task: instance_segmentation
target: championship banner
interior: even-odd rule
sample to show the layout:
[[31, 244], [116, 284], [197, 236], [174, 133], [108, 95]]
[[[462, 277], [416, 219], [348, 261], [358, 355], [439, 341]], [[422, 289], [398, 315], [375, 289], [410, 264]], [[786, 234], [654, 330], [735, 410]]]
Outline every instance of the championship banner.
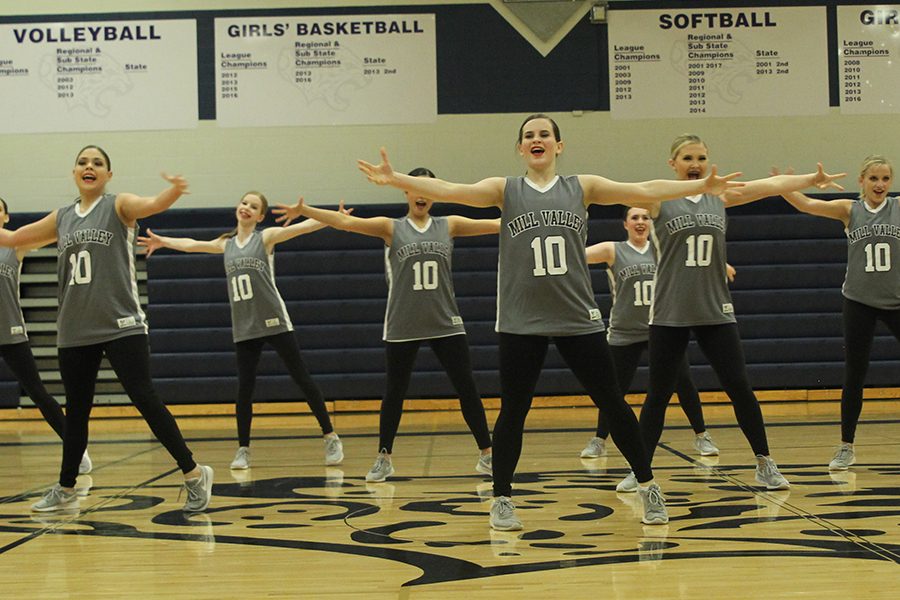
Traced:
[[879, 114], [900, 112], [900, 11], [900, 6], [880, 5], [841, 6], [837, 7], [840, 90], [840, 105], [842, 114]]
[[308, 17], [215, 19], [216, 46], [217, 122], [226, 127], [252, 126], [333, 125], [433, 122], [437, 114], [435, 20], [433, 14], [406, 14], [402, 15], [353, 15]]
[[826, 11], [824, 7], [769, 7], [763, 8], [723, 9], [611, 10], [608, 17], [611, 112], [613, 118], [721, 117], [811, 115], [825, 114], [829, 109]]
[[195, 20], [160, 20], [156, 21], [112, 21], [0, 25], [0, 95], [3, 99], [3, 108], [0, 112], [0, 133], [134, 130], [195, 128], [198, 122], [196, 29]]

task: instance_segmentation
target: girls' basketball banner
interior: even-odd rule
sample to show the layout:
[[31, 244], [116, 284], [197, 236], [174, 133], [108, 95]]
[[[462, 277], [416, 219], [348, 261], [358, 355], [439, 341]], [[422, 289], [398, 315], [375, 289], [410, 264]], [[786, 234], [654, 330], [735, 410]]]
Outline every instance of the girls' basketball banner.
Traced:
[[900, 33], [900, 6], [872, 5], [842, 6], [837, 7], [840, 92], [840, 105], [842, 114], [862, 114], [895, 113], [900, 111]]
[[113, 21], [69, 23], [0, 24], [0, 95], [3, 99], [3, 109], [0, 113], [0, 133], [169, 129], [194, 128], [198, 122], [196, 29], [195, 20], [159, 20], [155, 21]]
[[434, 14], [404, 14], [400, 15], [355, 15], [271, 18], [228, 18], [215, 20], [217, 103], [217, 123], [224, 126], [332, 125], [432, 122], [437, 116], [435, 25]]
[[645, 10], [616, 10], [609, 13], [609, 60], [611, 113], [614, 118], [631, 118], [775, 116], [825, 114], [829, 107], [826, 11], [824, 7], [775, 7], [730, 9], [705, 7], [694, 9]]

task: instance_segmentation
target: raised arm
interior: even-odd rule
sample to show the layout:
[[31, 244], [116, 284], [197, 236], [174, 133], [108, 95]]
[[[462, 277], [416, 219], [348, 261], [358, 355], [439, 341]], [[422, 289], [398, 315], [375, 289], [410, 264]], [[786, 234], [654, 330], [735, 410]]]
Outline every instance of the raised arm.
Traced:
[[850, 215], [853, 201], [848, 199], [842, 199], [827, 201], [812, 198], [800, 192], [791, 192], [782, 194], [782, 195], [791, 205], [799, 211], [807, 214], [834, 219], [842, 222], [846, 228], [849, 223]]
[[275, 245], [302, 235], [320, 230], [326, 227], [327, 225], [313, 219], [305, 219], [304, 221], [286, 226], [269, 227], [262, 230], [263, 241], [267, 249], [271, 249]]
[[742, 205], [767, 197], [780, 195], [811, 187], [822, 189], [833, 188], [839, 190], [844, 190], [835, 180], [844, 177], [847, 173], [841, 173], [832, 175], [825, 173], [822, 163], [818, 163], [816, 172], [802, 175], [786, 174], [780, 174], [744, 183], [745, 186], [737, 190], [727, 191], [722, 195], [727, 207]]
[[222, 254], [224, 251], [226, 239], [222, 238], [209, 241], [201, 241], [190, 238], [182, 237], [170, 237], [157, 235], [148, 228], [147, 230], [147, 236], [139, 236], [137, 239], [137, 244], [146, 248], [148, 257], [156, 250], [162, 248], [167, 248], [181, 252], [192, 253], [199, 253]]
[[[292, 219], [286, 219], [284, 225], [280, 227], [271, 227], [264, 229], [262, 234], [264, 243], [269, 253], [276, 244], [292, 239], [297, 236], [317, 231], [326, 227], [328, 224], [312, 219], [307, 219], [302, 222], [291, 225], [289, 222]], [[340, 201], [337, 213], [349, 216], [353, 210], [344, 208], [343, 201]]]
[[389, 162], [386, 149], [382, 147], [380, 151], [382, 162], [377, 166], [362, 160], [357, 161], [358, 167], [370, 181], [378, 185], [389, 185], [437, 201], [461, 204], [478, 207], [502, 207], [505, 187], [505, 179], [501, 177], [488, 178], [473, 184], [460, 184], [429, 177], [415, 177], [395, 172]]
[[499, 233], [500, 227], [500, 219], [473, 219], [456, 215], [448, 217], [449, 236], [454, 237], [462, 237], [495, 234]]
[[55, 210], [39, 220], [12, 231], [5, 229], [0, 229], [0, 246], [16, 248], [36, 248], [44, 246], [57, 240], [56, 221], [57, 212]]
[[352, 216], [349, 211], [344, 209], [342, 201], [337, 211], [328, 210], [307, 205], [301, 197], [296, 204], [291, 206], [280, 204], [272, 209], [273, 214], [280, 215], [276, 218], [276, 222], [289, 223], [300, 216], [304, 216], [321, 226], [329, 226], [337, 229], [380, 238], [390, 245], [393, 234], [393, 220], [386, 217], [378, 217], [364, 218]]
[[173, 176], [162, 173], [162, 177], [170, 183], [170, 187], [164, 190], [154, 197], [144, 197], [129, 193], [119, 193], [116, 198], [116, 209], [119, 216], [124, 223], [132, 225], [139, 219], [151, 216], [164, 211], [174, 204], [183, 194], [187, 194], [188, 182], [181, 176]]
[[704, 179], [690, 180], [653, 180], [636, 183], [624, 183], [593, 175], [578, 175], [583, 190], [585, 204], [621, 204], [646, 208], [653, 206], [659, 201], [675, 199], [703, 193], [718, 195], [724, 194], [727, 190], [739, 188], [745, 184], [733, 180], [742, 174], [737, 172], [722, 176], [717, 175], [716, 167], [712, 165], [709, 176]]
[[614, 242], [607, 241], [594, 244], [586, 247], [585, 251], [588, 264], [596, 264], [605, 263], [612, 267], [615, 262], [615, 249]]
[[26, 246], [16, 246], [16, 253], [17, 257], [20, 262], [27, 254], [33, 251], [43, 247], [47, 245], [46, 243], [39, 243]]

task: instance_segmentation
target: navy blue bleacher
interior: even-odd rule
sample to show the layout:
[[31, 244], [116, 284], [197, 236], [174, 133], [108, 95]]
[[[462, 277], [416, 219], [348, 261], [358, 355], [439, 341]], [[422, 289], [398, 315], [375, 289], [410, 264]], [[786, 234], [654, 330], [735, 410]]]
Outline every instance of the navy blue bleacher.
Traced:
[[[328, 399], [371, 399], [380, 397], [384, 383], [383, 320], [387, 290], [383, 268], [383, 245], [380, 239], [326, 229], [277, 245], [275, 256], [276, 282], [289, 310], [305, 361]], [[166, 402], [233, 402], [236, 379], [229, 309], [222, 256], [160, 251], [147, 261], [148, 287], [154, 379]], [[455, 284], [461, 312], [465, 319], [478, 383], [486, 395], [497, 395], [500, 384], [496, 373], [496, 336], [494, 329], [497, 249], [495, 236], [456, 238], [454, 258]], [[233, 227], [234, 219], [232, 209], [171, 211], [142, 223], [160, 234], [211, 239]], [[255, 395], [260, 400], [296, 400], [301, 396], [275, 353], [267, 349], [262, 353]], [[410, 397], [449, 397], [454, 393], [435, 356], [426, 345], [421, 351], [410, 387]], [[406, 205], [357, 207], [355, 214], [401, 216]], [[472, 216], [492, 218], [497, 211], [472, 211]]]
[[[839, 388], [844, 374], [840, 286], [845, 272], [846, 242], [840, 223], [796, 213], [782, 201], [772, 199], [729, 211], [728, 255], [738, 274], [731, 288], [751, 381], [757, 390]], [[289, 309], [306, 363], [329, 399], [372, 399], [381, 397], [384, 380], [382, 325], [387, 288], [383, 271], [383, 244], [375, 238], [326, 229], [278, 245], [275, 258], [277, 283]], [[233, 402], [237, 386], [227, 292], [221, 256], [159, 251], [147, 261], [153, 374], [162, 397], [171, 403]], [[454, 278], [460, 311], [466, 324], [476, 378], [483, 396], [499, 396], [497, 337], [494, 331], [497, 247], [494, 235], [455, 239]], [[215, 209], [174, 209], [141, 222], [160, 234], [210, 239], [234, 227], [233, 208]], [[881, 324], [876, 332], [867, 386], [897, 386], [900, 370], [900, 352], [894, 339]], [[297, 400], [300, 396], [274, 352], [263, 351], [255, 397], [267, 401]], [[427, 344], [420, 352], [408, 397], [455, 397], [454, 391]], [[552, 347], [537, 391], [538, 395], [582, 394], [582, 390]], [[591, 207], [588, 242], [622, 239], [621, 207]], [[695, 381], [701, 390], [718, 390], [720, 385], [694, 342], [688, 349]], [[598, 302], [606, 315], [610, 302], [605, 269], [592, 267], [592, 279]], [[496, 211], [435, 205], [435, 214], [455, 213], [484, 218], [496, 217]], [[405, 212], [405, 205], [356, 207], [356, 214], [399, 216]], [[11, 403], [16, 386], [0, 364], [0, 406]], [[646, 364], [639, 368], [631, 392], [646, 389]]]
[[[846, 243], [840, 224], [791, 212], [774, 199], [738, 209], [729, 216], [729, 260], [739, 271], [732, 289], [751, 380], [757, 389], [840, 387], [842, 376], [841, 303], [840, 287], [845, 269]], [[291, 313], [306, 362], [329, 398], [379, 398], [383, 383], [382, 322], [386, 292], [383, 270], [383, 247], [379, 240], [327, 229], [281, 244], [276, 250], [276, 270], [279, 287]], [[164, 396], [172, 402], [232, 401], [236, 384], [227, 299], [221, 257], [162, 252], [148, 261], [151, 332], [154, 374]], [[494, 326], [496, 278], [496, 238], [486, 236], [457, 239], [454, 260], [455, 285], [461, 312], [466, 323], [478, 382], [484, 396], [499, 396], [496, 337]], [[211, 239], [233, 225], [231, 210], [177, 210], [153, 218], [151, 226], [161, 233]], [[409, 391], [410, 397], [453, 397], [453, 391], [434, 355], [423, 347]], [[270, 400], [296, 399], [298, 394], [275, 355], [265, 351], [260, 366], [257, 397]], [[896, 343], [885, 331], [878, 331], [869, 381], [872, 385], [895, 385], [899, 364]], [[544, 395], [581, 393], [580, 387], [552, 348], [537, 392]], [[621, 208], [593, 207], [589, 224], [589, 240], [622, 239]], [[689, 350], [695, 378], [701, 389], [718, 390], [718, 382], [694, 343]], [[599, 304], [608, 313], [609, 297], [604, 269], [593, 268], [592, 277]], [[403, 214], [404, 205], [357, 207], [359, 216]], [[454, 207], [435, 207], [436, 212], [459, 212], [476, 217], [493, 217], [494, 212]], [[640, 368], [632, 391], [645, 389], [646, 365]]]

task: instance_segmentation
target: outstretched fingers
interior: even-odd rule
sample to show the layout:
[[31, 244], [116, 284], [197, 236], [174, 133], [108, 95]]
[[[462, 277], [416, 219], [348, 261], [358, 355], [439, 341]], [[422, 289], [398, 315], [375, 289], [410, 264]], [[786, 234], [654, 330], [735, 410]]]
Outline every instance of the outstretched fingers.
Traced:
[[292, 221], [301, 216], [301, 212], [304, 205], [304, 201], [303, 197], [299, 197], [298, 202], [294, 205], [277, 204], [272, 210], [272, 214], [279, 215], [275, 218], [276, 223], [280, 223], [285, 227], [289, 225]]
[[840, 191], [844, 191], [844, 187], [834, 181], [834, 180], [845, 177], [848, 173], [830, 174], [826, 173], [821, 162], [817, 164], [817, 170], [814, 181], [814, 185], [819, 189], [827, 189], [831, 188]]
[[709, 174], [706, 179], [707, 192], [716, 195], [720, 195], [729, 190], [742, 187], [746, 184], [745, 182], [733, 181], [742, 175], [742, 172], [734, 172], [726, 175], [718, 176], [716, 165], [712, 165]]
[[137, 245], [146, 248], [146, 255], [147, 257], [151, 256], [154, 251], [162, 247], [161, 239], [147, 227], [147, 236], [137, 236]]
[[177, 188], [180, 194], [189, 194], [188, 187], [188, 182], [185, 177], [178, 175], [170, 175], [162, 171], [161, 176], [174, 187]]
[[369, 181], [378, 185], [387, 185], [391, 183], [394, 174], [394, 170], [389, 161], [385, 146], [380, 148], [381, 164], [375, 165], [361, 159], [357, 161], [358, 169], [364, 173]]

